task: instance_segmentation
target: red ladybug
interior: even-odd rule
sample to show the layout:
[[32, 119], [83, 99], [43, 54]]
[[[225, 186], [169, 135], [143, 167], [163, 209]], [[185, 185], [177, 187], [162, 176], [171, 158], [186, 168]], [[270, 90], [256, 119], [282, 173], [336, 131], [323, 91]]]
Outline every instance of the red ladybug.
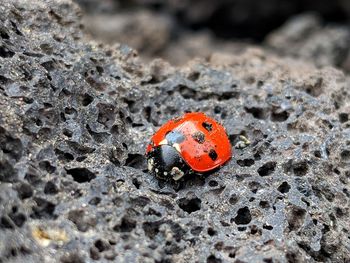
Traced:
[[211, 118], [200, 112], [188, 113], [181, 117], [173, 119], [164, 124], [153, 136], [150, 143], [147, 147], [146, 154], [148, 161], [148, 170], [157, 177], [166, 180], [178, 180], [186, 174], [195, 172], [202, 173], [212, 170], [222, 165], [231, 158], [231, 146], [224, 127]]

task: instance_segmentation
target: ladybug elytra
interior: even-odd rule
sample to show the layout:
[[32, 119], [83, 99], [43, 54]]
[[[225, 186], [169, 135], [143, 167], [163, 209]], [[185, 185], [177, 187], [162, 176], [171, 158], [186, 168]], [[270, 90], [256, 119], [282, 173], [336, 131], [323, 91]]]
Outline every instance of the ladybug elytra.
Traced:
[[231, 158], [231, 145], [224, 127], [211, 118], [200, 112], [185, 113], [182, 117], [173, 119], [164, 124], [152, 137], [151, 141], [146, 150], [146, 154], [148, 161], [148, 170], [158, 178], [166, 180], [179, 180], [185, 175], [191, 173], [204, 173], [212, 170], [222, 165]]

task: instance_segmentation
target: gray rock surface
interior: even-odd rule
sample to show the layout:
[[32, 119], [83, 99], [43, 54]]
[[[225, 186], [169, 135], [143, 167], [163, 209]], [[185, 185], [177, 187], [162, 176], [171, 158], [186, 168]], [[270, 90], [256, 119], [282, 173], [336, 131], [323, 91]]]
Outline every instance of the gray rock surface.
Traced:
[[[349, 206], [350, 192], [350, 104], [349, 77], [331, 67], [319, 69], [305, 61], [280, 58], [256, 48], [247, 50], [241, 54], [214, 54], [207, 60], [195, 60], [182, 67], [175, 68], [160, 59], [148, 64], [141, 64], [135, 51], [124, 45], [107, 46], [88, 40], [82, 32], [78, 7], [70, 1], [4, 0], [0, 8], [0, 262], [223, 262], [349, 262], [350, 246]], [[232, 145], [236, 145], [241, 134], [252, 142], [244, 149], [234, 149], [234, 157], [227, 165], [209, 175], [189, 177], [179, 188], [156, 180], [146, 172], [144, 153], [145, 146], [153, 132], [166, 121], [186, 111], [202, 111], [222, 122], [227, 129]]]

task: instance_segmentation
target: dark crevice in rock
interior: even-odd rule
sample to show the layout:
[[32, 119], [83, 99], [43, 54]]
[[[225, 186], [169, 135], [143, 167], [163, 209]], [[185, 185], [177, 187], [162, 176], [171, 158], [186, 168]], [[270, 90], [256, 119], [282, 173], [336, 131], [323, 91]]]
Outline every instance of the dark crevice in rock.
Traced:
[[70, 174], [76, 182], [81, 183], [89, 182], [93, 179], [96, 178], [96, 175], [92, 172], [86, 168], [72, 168], [74, 169], [69, 169], [67, 170], [67, 174]]
[[201, 200], [198, 198], [180, 198], [177, 203], [180, 208], [188, 213], [191, 213], [197, 211], [201, 209]]
[[276, 162], [268, 162], [262, 166], [257, 170], [259, 175], [265, 177], [263, 176], [268, 176], [272, 174], [275, 170], [276, 166]]
[[236, 217], [234, 218], [234, 222], [238, 225], [245, 225], [250, 223], [252, 219], [250, 211], [248, 207], [243, 207], [238, 210], [237, 213]]

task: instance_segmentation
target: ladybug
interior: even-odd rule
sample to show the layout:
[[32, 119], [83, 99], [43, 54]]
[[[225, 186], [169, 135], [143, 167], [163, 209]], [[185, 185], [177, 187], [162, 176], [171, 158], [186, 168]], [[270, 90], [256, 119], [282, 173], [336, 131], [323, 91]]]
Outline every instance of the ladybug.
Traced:
[[231, 158], [231, 145], [224, 127], [213, 119], [200, 112], [185, 113], [182, 117], [173, 119], [164, 124], [152, 137], [150, 142], [147, 147], [146, 152], [148, 166], [148, 170], [158, 178], [165, 180], [173, 180], [177, 181], [187, 174], [198, 173], [204, 173], [212, 170], [222, 165]]

